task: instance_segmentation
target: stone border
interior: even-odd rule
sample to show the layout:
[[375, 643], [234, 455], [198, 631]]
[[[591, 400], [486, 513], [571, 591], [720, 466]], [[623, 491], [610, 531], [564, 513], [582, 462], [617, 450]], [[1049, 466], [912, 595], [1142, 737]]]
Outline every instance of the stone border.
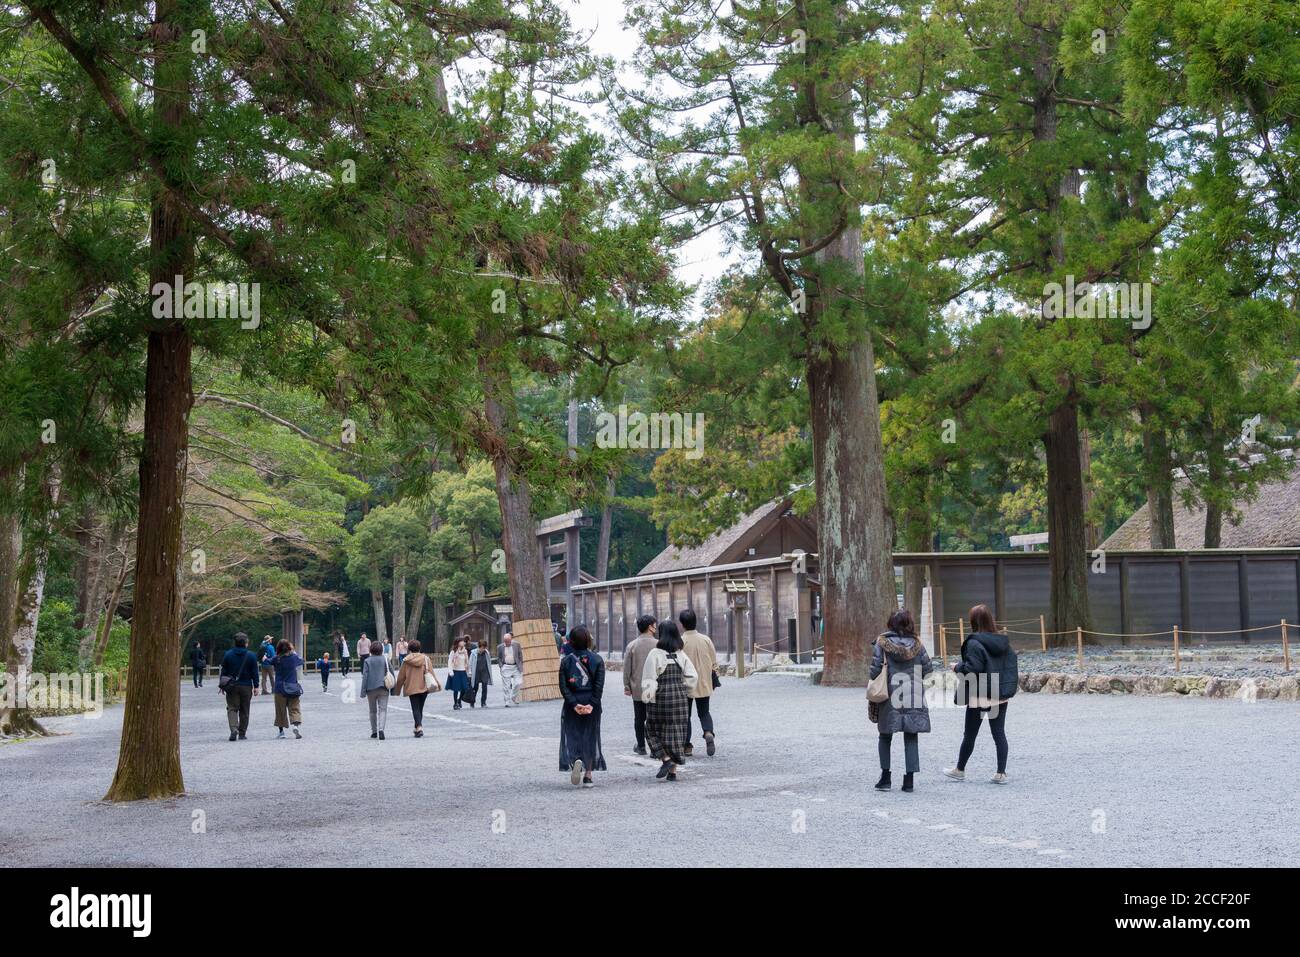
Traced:
[[1088, 674], [1057, 672], [1029, 672], [1019, 675], [1019, 690], [1030, 693], [1065, 694], [1126, 694], [1168, 696], [1198, 696], [1212, 698], [1234, 698], [1249, 694], [1252, 683], [1255, 699], [1300, 701], [1300, 678], [1293, 675], [1242, 679], [1203, 675], [1134, 675]]

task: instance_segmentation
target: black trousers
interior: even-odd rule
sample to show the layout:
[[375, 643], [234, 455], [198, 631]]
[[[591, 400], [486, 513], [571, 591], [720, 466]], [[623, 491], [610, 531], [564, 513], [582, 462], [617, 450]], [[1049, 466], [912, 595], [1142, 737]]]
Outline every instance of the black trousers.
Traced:
[[689, 719], [692, 706], [698, 714], [702, 733], [711, 734], [715, 731], [710, 711], [710, 705], [711, 697], [698, 698], [688, 699], [688, 723], [687, 744], [691, 745], [691, 725]]
[[421, 692], [423, 693], [412, 694], [407, 697], [409, 701], [414, 720], [414, 727], [421, 727], [424, 707], [428, 692]]
[[349, 675], [351, 668], [351, 660], [350, 656], [342, 656], [340, 660], [341, 673], [343, 677], [347, 677]]
[[636, 739], [637, 747], [641, 748], [645, 748], [646, 744], [645, 735], [645, 728], [647, 713], [647, 706], [645, 702], [633, 700], [634, 716], [634, 730]]
[[193, 683], [194, 687], [202, 687], [204, 674], [204, 669], [200, 667], [201, 668], [193, 668], [192, 671]]
[[996, 709], [996, 716], [989, 709], [967, 708], [965, 718], [964, 736], [960, 747], [957, 766], [958, 770], [964, 770], [973, 750], [984, 714], [988, 714], [988, 724], [995, 743], [998, 773], [1005, 773], [1009, 747], [1005, 733], [1005, 725], [1008, 707], [1007, 703], [1002, 703]]

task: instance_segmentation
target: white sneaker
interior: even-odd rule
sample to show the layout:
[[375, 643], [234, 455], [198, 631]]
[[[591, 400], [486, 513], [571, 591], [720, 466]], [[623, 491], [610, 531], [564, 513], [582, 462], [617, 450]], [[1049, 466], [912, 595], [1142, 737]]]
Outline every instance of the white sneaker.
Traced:
[[995, 773], [995, 775], [990, 779], [991, 783], [1002, 785], [1008, 784], [1009, 782], [1008, 776], [1004, 773]]
[[944, 775], [956, 781], [965, 781], [965, 771], [954, 768], [946, 768], [942, 771]]
[[571, 770], [570, 779], [573, 786], [578, 786], [582, 783], [583, 763], [580, 759], [574, 761], [571, 766]]
[[596, 786], [593, 780], [586, 780], [582, 782], [582, 788], [593, 788]]
[[296, 739], [301, 739], [302, 735], [300, 729], [296, 726], [292, 727], [292, 732]]

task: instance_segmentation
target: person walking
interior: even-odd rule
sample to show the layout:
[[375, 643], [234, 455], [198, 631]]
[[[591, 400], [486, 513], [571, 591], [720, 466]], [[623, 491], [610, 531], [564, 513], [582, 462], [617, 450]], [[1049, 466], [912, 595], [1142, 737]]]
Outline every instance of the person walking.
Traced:
[[[681, 637], [686, 655], [695, 667], [699, 679], [688, 700], [688, 715], [692, 708], [698, 715], [708, 756], [713, 756], [716, 750], [714, 726], [710, 708], [712, 692], [719, 682], [717, 678], [717, 657], [714, 645], [708, 636], [696, 630], [697, 619], [694, 611], [688, 608], [681, 611], [678, 616], [682, 629]], [[688, 716], [687, 737], [684, 752], [687, 757], [693, 754], [690, 722]]]
[[409, 642], [404, 638], [397, 642], [396, 647], [397, 664], [399, 667], [409, 652]]
[[265, 635], [258, 653], [261, 675], [261, 693], [264, 695], [273, 693], [274, 679], [274, 660], [276, 653], [274, 639], [269, 635]]
[[332, 669], [332, 663], [330, 659], [330, 655], [327, 651], [317, 662], [317, 666], [321, 677], [323, 693], [329, 694], [328, 687], [329, 676]]
[[257, 693], [258, 677], [258, 667], [257, 656], [247, 648], [249, 639], [246, 633], [240, 632], [233, 637], [235, 646], [223, 656], [219, 674], [219, 693], [225, 694], [230, 735], [229, 740], [246, 739], [252, 697]]
[[362, 682], [360, 693], [367, 698], [371, 729], [371, 739], [385, 740], [385, 727], [391, 686], [395, 686], [396, 680], [387, 661], [383, 655], [383, 647], [377, 640], [370, 643], [367, 655], [363, 657], [361, 670]]
[[193, 684], [195, 688], [201, 688], [203, 684], [203, 679], [207, 664], [207, 657], [201, 645], [196, 641], [191, 651], [191, 664]]
[[487, 708], [488, 687], [492, 684], [491, 667], [491, 658], [488, 648], [488, 644], [486, 638], [480, 638], [475, 648], [471, 650], [469, 659], [468, 676], [471, 683], [471, 688], [468, 694], [468, 703], [472, 709], [475, 705], [475, 698], [479, 695], [481, 707]]
[[341, 676], [345, 678], [350, 674], [351, 666], [351, 660], [349, 644], [344, 633], [340, 632], [339, 639], [339, 660]]
[[383, 643], [382, 650], [383, 658], [391, 664], [395, 659], [391, 639], [386, 639]]
[[574, 650], [561, 660], [559, 671], [560, 689], [564, 699], [561, 716], [559, 765], [561, 771], [569, 771], [571, 785], [594, 788], [593, 771], [607, 769], [601, 749], [600, 735], [601, 703], [605, 678], [605, 665], [600, 655], [591, 648], [591, 637], [587, 627], [577, 626], [569, 632], [568, 643]]
[[915, 626], [912, 614], [905, 609], [894, 612], [889, 619], [886, 632], [876, 638], [869, 675], [873, 680], [886, 668], [890, 697], [881, 703], [869, 702], [868, 711], [870, 720], [878, 724], [879, 735], [878, 748], [881, 776], [874, 788], [888, 791], [891, 787], [891, 746], [893, 735], [902, 731], [904, 740], [905, 768], [902, 791], [912, 793], [914, 776], [919, 770], [919, 734], [930, 732], [931, 728], [923, 680], [933, 669], [932, 661], [915, 634]]
[[642, 614], [636, 621], [638, 636], [626, 646], [623, 656], [623, 672], [624, 694], [632, 698], [634, 717], [634, 731], [636, 742], [634, 754], [647, 755], [645, 732], [646, 716], [646, 704], [642, 694], [641, 677], [646, 658], [656, 644], [656, 621], [652, 615]]
[[656, 625], [657, 644], [646, 657], [642, 673], [642, 696], [647, 705], [646, 740], [651, 754], [662, 762], [656, 776], [659, 780], [676, 781], [675, 767], [684, 764], [684, 749], [689, 733], [689, 696], [700, 678], [691, 659], [683, 653], [683, 643], [677, 623], [665, 618]]
[[466, 650], [466, 643], [464, 639], [455, 639], [448, 661], [449, 676], [446, 689], [452, 692], [454, 701], [453, 710], [460, 710], [465, 693], [470, 690], [468, 675], [469, 656]]
[[358, 670], [364, 673], [364, 664], [367, 658], [370, 654], [370, 650], [372, 643], [365, 632], [362, 632], [357, 642]]
[[521, 685], [524, 671], [524, 655], [522, 646], [514, 642], [512, 632], [504, 632], [503, 641], [497, 646], [497, 659], [502, 677], [505, 708], [517, 703], [518, 691]]
[[1008, 705], [1018, 688], [1018, 658], [1007, 636], [998, 632], [993, 614], [985, 604], [973, 606], [969, 613], [970, 633], [962, 643], [960, 660], [952, 669], [960, 676], [955, 699], [956, 704], [966, 706], [964, 731], [956, 767], [944, 769], [945, 776], [957, 781], [964, 781], [966, 765], [972, 753], [982, 720], [986, 717], [996, 750], [997, 770], [991, 779], [992, 783], [1003, 785], [1008, 783], [1006, 768], [1009, 748], [1005, 730]]
[[408, 650], [399, 667], [392, 693], [407, 697], [411, 708], [414, 724], [414, 737], [418, 738], [423, 737], [422, 717], [425, 702], [429, 693], [440, 688], [431, 660], [428, 656], [422, 653], [422, 644], [413, 638], [408, 644]]
[[304, 663], [288, 639], [281, 639], [276, 648], [276, 655], [273, 660], [274, 682], [273, 687], [275, 707], [275, 725], [279, 730], [276, 738], [284, 740], [286, 731], [291, 725], [295, 738], [301, 739], [300, 725], [302, 721], [300, 703], [303, 690], [298, 678], [298, 670]]

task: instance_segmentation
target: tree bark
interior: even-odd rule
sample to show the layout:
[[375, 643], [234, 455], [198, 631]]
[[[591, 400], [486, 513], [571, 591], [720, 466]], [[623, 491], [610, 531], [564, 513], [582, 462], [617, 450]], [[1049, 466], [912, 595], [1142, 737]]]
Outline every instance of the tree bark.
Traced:
[[[1073, 631], [1076, 627], [1091, 628], [1088, 594], [1088, 554], [1082, 504], [1083, 499], [1077, 407], [1067, 401], [1050, 414], [1047, 433], [1043, 436], [1047, 460], [1047, 520], [1049, 536], [1049, 573], [1052, 601], [1049, 631]], [[1049, 644], [1056, 646], [1073, 644], [1073, 635], [1049, 636]]]
[[[182, 600], [179, 576], [188, 448], [188, 419], [193, 402], [190, 335], [181, 320], [172, 320], [150, 332], [147, 347], [143, 447], [140, 464], [139, 518], [131, 638], [131, 676], [128, 683], [118, 766], [105, 800], [120, 801], [172, 797], [185, 792], [179, 750], [181, 626]], [[174, 148], [180, 149], [190, 108], [190, 64], [182, 12], [176, 0], [157, 0], [151, 34], [156, 70], [153, 110], [158, 127], [175, 132]], [[188, 273], [193, 261], [193, 229], [183, 209], [160, 184], [152, 200], [150, 289]]]
[[1171, 549], [1176, 547], [1175, 540], [1171, 463], [1167, 436], [1164, 430], [1150, 421], [1150, 412], [1141, 410], [1142, 434], [1146, 476], [1146, 494], [1150, 526], [1149, 545], [1151, 549]]
[[[1091, 627], [1090, 606], [1087, 584], [1089, 555], [1088, 551], [1078, 409], [1072, 382], [1066, 382], [1066, 397], [1049, 413], [1045, 439], [1047, 466], [1051, 631]], [[1032, 71], [1037, 85], [1033, 107], [1033, 138], [1040, 142], [1056, 142], [1058, 125], [1056, 84], [1059, 74], [1056, 58], [1059, 39], [1056, 23], [1035, 27], [1037, 47]], [[1047, 190], [1047, 212], [1053, 225], [1043, 257], [1044, 263], [1060, 268], [1066, 261], [1064, 228], [1057, 223], [1064, 198], [1078, 198], [1081, 184], [1077, 169], [1066, 169], [1059, 182]], [[1069, 636], [1057, 635], [1050, 643], [1062, 643]]]
[[376, 623], [375, 639], [382, 645], [388, 640], [387, 614], [381, 584], [380, 569], [377, 561], [371, 563], [371, 590], [372, 607]]
[[865, 685], [870, 659], [868, 632], [882, 628], [897, 606], [894, 579], [872, 349], [869, 337], [864, 336], [857, 343], [829, 351], [829, 355], [808, 363], [815, 473], [817, 485], [818, 565], [821, 581], [825, 666], [822, 682], [827, 685]]
[[1204, 497], [1205, 504], [1204, 547], [1208, 549], [1221, 547], [1222, 522], [1224, 513], [1222, 493], [1227, 465], [1226, 458], [1222, 452], [1222, 443], [1218, 436], [1212, 433], [1207, 447], [1206, 462], [1206, 491]]
[[608, 576], [609, 555], [612, 531], [612, 497], [614, 493], [614, 482], [612, 478], [607, 480], [606, 489], [606, 500], [602, 510], [601, 522], [597, 553], [597, 563], [595, 575], [598, 580], [606, 580]]
[[405, 638], [406, 632], [406, 573], [405, 568], [400, 562], [394, 565], [393, 582], [392, 617], [393, 625], [393, 642], [394, 646]]

